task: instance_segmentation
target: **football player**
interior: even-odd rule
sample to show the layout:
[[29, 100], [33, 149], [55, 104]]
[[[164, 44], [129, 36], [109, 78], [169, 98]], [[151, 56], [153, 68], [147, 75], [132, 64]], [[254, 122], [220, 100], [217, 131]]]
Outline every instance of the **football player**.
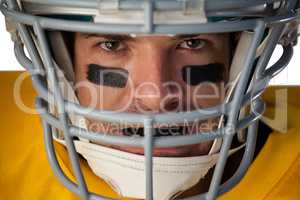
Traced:
[[[2, 0], [0, 9], [5, 16], [7, 28], [15, 45], [15, 55], [22, 66], [28, 70], [24, 73], [11, 72], [1, 73], [1, 88], [5, 97], [1, 106], [3, 114], [1, 128], [1, 199], [151, 199], [158, 200], [181, 199], [283, 199], [292, 200], [300, 198], [300, 129], [297, 122], [300, 112], [297, 100], [300, 90], [296, 87], [273, 87], [264, 92], [272, 78], [288, 65], [293, 53], [293, 46], [297, 43], [300, 4], [299, 0], [232, 0], [228, 1], [212, 0], [147, 0], [143, 1], [133, 0]], [[275, 64], [269, 66], [268, 62], [276, 45], [281, 45], [284, 52]], [[32, 108], [34, 96], [37, 114]], [[29, 75], [32, 85], [28, 82]]]

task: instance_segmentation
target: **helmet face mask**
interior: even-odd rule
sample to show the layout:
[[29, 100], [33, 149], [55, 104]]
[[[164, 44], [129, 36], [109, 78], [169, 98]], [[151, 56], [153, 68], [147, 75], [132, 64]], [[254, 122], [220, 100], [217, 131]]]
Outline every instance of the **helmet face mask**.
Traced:
[[[84, 199], [101, 199], [101, 196], [89, 192], [80, 168], [77, 152], [81, 142], [87, 141], [131, 153], [140, 154], [143, 158], [145, 179], [142, 198], [156, 199], [156, 164], [160, 162], [158, 157], [177, 157], [207, 155], [212, 157], [219, 153], [215, 160], [217, 162], [207, 193], [198, 195], [199, 198], [213, 199], [234, 187], [244, 175], [252, 160], [255, 147], [257, 124], [264, 110], [264, 104], [260, 96], [267, 86], [270, 79], [287, 65], [291, 57], [293, 41], [289, 38], [283, 38], [288, 23], [292, 22], [298, 17], [295, 11], [297, 1], [247, 1], [227, 3], [223, 1], [114, 1], [48, 1], [30, 0], [18, 1], [8, 0], [2, 1], [1, 9], [12, 27], [11, 31], [15, 45], [15, 50], [18, 61], [31, 72], [33, 84], [38, 93], [37, 108], [43, 120], [47, 152], [52, 168], [64, 185]], [[186, 86], [194, 91], [200, 83], [212, 83], [220, 95], [216, 98], [205, 101], [203, 96], [213, 93], [209, 86], [196, 89], [202, 96], [195, 104], [187, 105], [192, 98], [185, 100], [181, 107], [174, 108], [174, 103], [183, 102], [182, 98], [186, 99], [186, 89], [179, 93], [179, 100], [173, 100], [154, 110], [140, 103], [144, 97], [149, 98], [149, 93], [141, 94], [139, 100], [134, 94], [132, 102], [127, 98], [137, 83], [144, 84], [139, 72], [134, 78], [136, 66], [143, 65], [140, 58], [145, 58], [144, 62], [148, 62], [147, 57], [153, 52], [165, 55], [172, 77], [180, 88]], [[244, 154], [237, 172], [223, 184], [221, 180], [227, 158], [231, 151], [233, 141], [237, 134], [247, 131]], [[62, 141], [67, 148], [76, 178], [77, 184], [70, 181], [62, 171], [56, 158], [53, 144], [54, 140]], [[191, 47], [196, 48], [205, 48], [203, 41], [214, 44], [223, 44], [216, 50], [204, 49], [201, 53], [185, 56], [187, 52], [170, 53], [171, 49]], [[268, 62], [276, 44], [283, 40], [284, 53], [277, 63], [267, 69]], [[202, 142], [207, 148], [185, 155], [188, 146], [196, 146]], [[229, 34], [237, 34], [238, 42], [232, 48]], [[164, 149], [180, 149], [180, 145], [183, 153], [173, 154]], [[145, 78], [157, 75], [150, 69], [143, 69], [150, 73]], [[196, 128], [185, 132], [190, 125], [196, 122]], [[26, 46], [30, 59], [25, 55], [22, 43]], [[243, 115], [240, 111], [249, 106], [250, 110]], [[172, 137], [169, 128], [178, 128]], [[205, 175], [214, 164], [212, 160], [213, 164], [203, 170]], [[231, 59], [230, 48], [237, 49]], [[155, 50], [147, 52], [147, 43]], [[105, 128], [111, 125], [117, 125], [115, 130]], [[208, 129], [200, 128], [202, 124], [210, 125]], [[70, 43], [70, 37], [65, 37], [66, 33], [73, 35]], [[190, 34], [182, 39], [177, 36]], [[156, 63], [148, 63], [149, 68]], [[190, 187], [200, 180], [196, 179]], [[139, 56], [131, 56], [134, 52]], [[127, 50], [122, 44], [127, 44]], [[154, 82], [155, 87], [160, 83]], [[201, 58], [204, 53], [209, 54]], [[215, 55], [212, 59], [208, 55]]]

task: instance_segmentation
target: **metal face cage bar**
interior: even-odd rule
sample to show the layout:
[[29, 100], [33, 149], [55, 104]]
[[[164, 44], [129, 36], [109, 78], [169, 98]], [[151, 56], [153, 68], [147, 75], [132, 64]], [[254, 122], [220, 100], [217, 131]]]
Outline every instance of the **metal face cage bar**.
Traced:
[[[162, 146], [170, 146], [175, 144], [179, 144], [183, 145], [191, 143], [192, 137], [183, 136], [179, 138], [157, 138], [153, 137], [153, 124], [162, 122], [173, 122], [173, 120], [184, 116], [191, 119], [200, 118], [205, 119], [214, 116], [219, 116], [225, 114], [228, 116], [228, 121], [223, 129], [218, 132], [212, 133], [208, 133], [199, 138], [195, 141], [213, 140], [219, 137], [223, 137], [223, 142], [220, 154], [220, 158], [216, 166], [208, 193], [188, 198], [189, 199], [206, 199], [211, 200], [233, 187], [244, 175], [252, 160], [255, 146], [257, 123], [258, 117], [256, 112], [247, 121], [238, 121], [238, 115], [241, 107], [247, 102], [251, 102], [250, 97], [260, 107], [260, 115], [263, 111], [263, 105], [259, 100], [261, 91], [255, 91], [255, 83], [265, 83], [261, 80], [269, 80], [270, 76], [273, 71], [269, 70], [270, 73], [264, 73], [270, 54], [274, 48], [274, 44], [270, 42], [266, 47], [256, 67], [257, 74], [251, 89], [247, 85], [254, 63], [256, 50], [262, 40], [263, 34], [270, 19], [278, 19], [279, 24], [272, 29], [270, 41], [278, 41], [286, 21], [293, 20], [295, 15], [290, 13], [285, 16], [262, 19], [253, 19], [240, 22], [230, 22], [218, 23], [218, 27], [213, 24], [202, 24], [188, 31], [195, 33], [209, 33], [226, 32], [246, 30], [254, 30], [254, 36], [249, 53], [245, 61], [243, 70], [237, 86], [236, 91], [230, 103], [211, 110], [211, 114], [204, 116], [203, 113], [181, 113], [184, 115], [132, 115], [125, 113], [115, 114], [108, 112], [92, 111], [88, 113], [96, 118], [100, 116], [108, 116], [106, 120], [116, 121], [123, 117], [132, 123], [138, 121], [143, 122], [145, 129], [145, 137], [136, 141], [135, 145], [144, 147], [145, 151], [146, 167], [145, 174], [147, 182], [146, 187], [147, 199], [153, 199], [152, 194], [153, 187], [152, 172], [152, 151], [153, 147]], [[76, 129], [76, 127], [70, 125], [67, 120], [68, 113], [72, 111], [87, 116], [86, 110], [78, 105], [73, 104], [63, 99], [60, 89], [53, 91], [54, 102], [47, 102], [49, 93], [47, 86], [43, 80], [45, 72], [54, 88], [58, 88], [56, 75], [46, 39], [44, 29], [55, 28], [59, 30], [66, 30], [101, 33], [111, 33], [115, 31], [125, 33], [133, 32], [131, 30], [144, 31], [146, 30], [137, 26], [126, 26], [121, 27], [113, 26], [104, 26], [90, 23], [74, 22], [67, 24], [65, 20], [57, 20], [23, 14], [16, 11], [8, 10], [2, 6], [1, 11], [11, 18], [17, 23], [17, 27], [23, 41], [27, 47], [29, 54], [32, 60], [28, 59], [20, 46], [20, 42], [15, 44], [15, 51], [19, 61], [27, 66], [32, 75], [33, 84], [36, 88], [40, 96], [37, 100], [37, 107], [41, 112], [44, 128], [44, 135], [48, 158], [55, 173], [64, 184], [72, 191], [86, 200], [93, 199], [108, 199], [108, 198], [91, 193], [87, 189], [86, 184], [79, 165], [77, 153], [74, 146], [74, 136], [78, 136], [92, 140], [98, 141], [103, 141], [100, 135], [92, 134], [86, 131]], [[224, 168], [227, 160], [228, 154], [233, 136], [238, 129], [248, 127], [246, 147], [241, 163], [236, 173], [224, 184], [220, 184]], [[63, 172], [58, 163], [54, 149], [53, 143], [52, 126], [63, 129], [66, 139], [66, 144], [73, 169], [77, 179], [77, 185], [69, 180]], [[159, 26], [151, 25], [148, 31], [158, 33], [165, 33], [169, 28], [176, 33], [187, 29], [182, 26]], [[38, 51], [29, 33], [27, 28], [24, 24], [33, 26], [35, 32], [38, 38], [38, 41], [41, 46], [41, 52]], [[132, 142], [123, 137], [112, 137], [106, 135], [106, 143], [110, 143], [131, 144]], [[58, 106], [60, 114], [58, 118], [50, 115], [48, 111], [48, 105], [52, 103]], [[287, 55], [291, 55], [291, 49], [287, 47]], [[280, 69], [280, 65], [276, 66], [274, 72]], [[263, 89], [267, 85], [261, 84]], [[60, 26], [59, 22], [65, 23]], [[249, 93], [244, 94], [247, 89]], [[41, 66], [46, 66], [46, 70]], [[290, 61], [287, 59], [282, 61]]]

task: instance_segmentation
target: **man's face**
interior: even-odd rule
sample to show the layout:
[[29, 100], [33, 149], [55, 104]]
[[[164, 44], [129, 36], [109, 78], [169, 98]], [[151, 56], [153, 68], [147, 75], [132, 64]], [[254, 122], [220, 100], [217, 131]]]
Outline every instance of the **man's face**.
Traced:
[[[100, 109], [121, 112], [141, 113], [143, 114], [188, 111], [210, 107], [214, 106], [222, 102], [224, 95], [224, 86], [228, 78], [228, 74], [230, 58], [230, 40], [228, 34], [181, 35], [175, 36], [144, 36], [132, 37], [128, 35], [100, 35], [75, 33], [74, 57], [76, 84], [76, 91], [81, 105], [94, 107]], [[164, 124], [156, 127], [157, 136], [168, 135], [191, 134], [216, 128], [218, 119], [199, 122], [179, 124]], [[142, 135], [142, 124], [130, 125], [110, 124], [92, 120], [88, 120], [89, 129], [112, 134], [133, 136]], [[201, 144], [171, 148], [154, 149], [154, 156], [194, 156], [208, 153], [212, 142], [206, 142]], [[143, 150], [138, 148], [113, 146], [114, 148], [142, 155]]]

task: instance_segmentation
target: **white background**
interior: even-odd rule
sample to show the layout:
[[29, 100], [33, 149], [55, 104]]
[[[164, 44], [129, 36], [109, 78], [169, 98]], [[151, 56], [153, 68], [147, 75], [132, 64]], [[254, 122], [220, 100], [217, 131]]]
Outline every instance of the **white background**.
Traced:
[[[18, 63], [15, 58], [14, 55], [13, 48], [13, 44], [10, 39], [10, 35], [6, 32], [4, 18], [1, 14], [0, 21], [0, 71], [7, 70], [24, 70]], [[276, 78], [272, 80], [272, 84], [281, 84], [296, 85], [300, 85], [300, 38], [298, 44], [294, 49], [294, 56], [291, 62], [287, 68], [279, 74]], [[274, 53], [270, 63], [274, 63], [279, 56], [281, 55], [281, 51], [279, 47]]]

